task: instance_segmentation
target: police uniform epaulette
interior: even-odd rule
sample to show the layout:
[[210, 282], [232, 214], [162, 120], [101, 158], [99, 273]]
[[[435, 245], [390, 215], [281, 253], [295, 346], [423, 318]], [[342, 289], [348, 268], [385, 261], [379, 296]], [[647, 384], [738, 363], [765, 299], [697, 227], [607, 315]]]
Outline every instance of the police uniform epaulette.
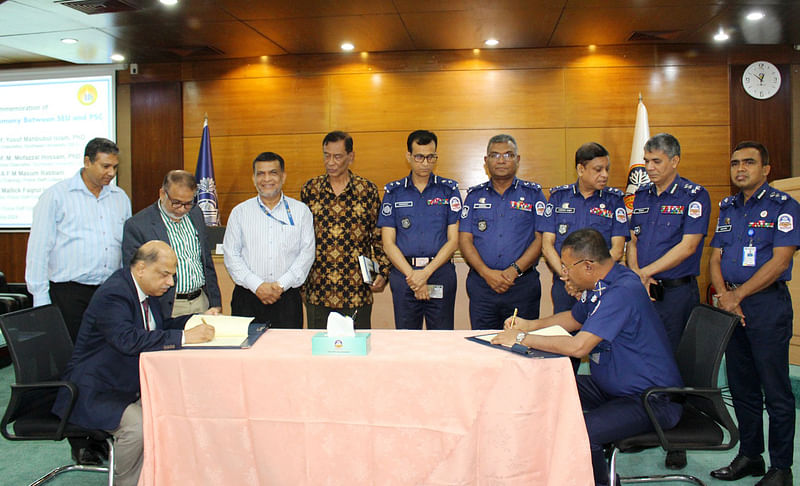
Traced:
[[457, 190], [458, 188], [458, 183], [455, 181], [451, 179], [443, 178], [438, 178], [438, 183], [442, 184], [452, 189]]
[[770, 187], [769, 194], [768, 196], [771, 200], [780, 204], [789, 199], [789, 195], [783, 192], [776, 189]]
[[521, 180], [520, 179], [520, 183], [525, 187], [528, 187], [532, 188], [536, 190], [541, 190], [541, 185], [537, 183], [529, 181]]
[[681, 187], [684, 191], [693, 195], [697, 194], [697, 192], [701, 190], [702, 186], [697, 184], [691, 183], [686, 183], [681, 186]]
[[726, 197], [720, 201], [719, 206], [719, 207], [724, 209], [733, 205], [735, 198], [735, 196], [728, 196]]
[[486, 181], [482, 183], [471, 187], [468, 189], [468, 193], [470, 193], [476, 190], [482, 189], [486, 187], [488, 185], [489, 181]]
[[614, 187], [605, 187], [602, 191], [619, 197], [624, 197], [625, 194], [619, 189]]
[[403, 180], [401, 179], [402, 180], [394, 181], [389, 183], [384, 186], [384, 190], [386, 193], [390, 193], [393, 189], [401, 185], [402, 185]]
[[637, 193], [640, 192], [650, 190], [653, 184], [652, 182], [648, 182], [650, 183], [643, 184], [639, 186], [635, 192]]
[[550, 189], [550, 193], [551, 195], [557, 192], [570, 188], [572, 186], [569, 184], [564, 184], [564, 185], [553, 187]]

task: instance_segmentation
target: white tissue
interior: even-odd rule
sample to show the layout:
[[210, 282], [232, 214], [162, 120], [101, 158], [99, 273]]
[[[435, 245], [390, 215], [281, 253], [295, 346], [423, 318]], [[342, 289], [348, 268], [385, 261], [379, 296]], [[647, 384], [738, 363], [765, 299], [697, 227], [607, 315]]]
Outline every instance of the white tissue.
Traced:
[[355, 335], [353, 318], [349, 317], [336, 312], [330, 312], [327, 321], [327, 333], [328, 337], [354, 337]]

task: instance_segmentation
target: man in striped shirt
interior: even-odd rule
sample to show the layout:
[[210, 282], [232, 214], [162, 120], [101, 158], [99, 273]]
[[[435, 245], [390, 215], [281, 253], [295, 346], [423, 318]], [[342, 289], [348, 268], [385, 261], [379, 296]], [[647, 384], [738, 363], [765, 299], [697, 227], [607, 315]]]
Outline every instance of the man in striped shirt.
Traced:
[[210, 249], [208, 243], [204, 218], [201, 209], [195, 205], [194, 199], [197, 189], [195, 177], [187, 171], [174, 170], [168, 172], [159, 191], [159, 198], [155, 203], [139, 212], [125, 223], [122, 245], [124, 263], [128, 264], [140, 246], [149, 240], [160, 240], [169, 244], [178, 256], [176, 284], [159, 298], [164, 316], [176, 317], [188, 314], [202, 313], [221, 314], [221, 296]]
[[303, 325], [303, 315], [300, 289], [313, 263], [315, 254], [315, 239], [312, 213], [306, 205], [297, 200], [283, 195], [282, 188], [286, 180], [285, 163], [281, 156], [272, 152], [265, 152], [258, 155], [253, 162], [253, 179], [258, 195], [237, 205], [229, 216], [223, 244], [225, 265], [232, 279], [236, 285], [232, 294], [231, 315], [255, 317], [256, 322], [269, 322], [273, 327], [302, 329]]

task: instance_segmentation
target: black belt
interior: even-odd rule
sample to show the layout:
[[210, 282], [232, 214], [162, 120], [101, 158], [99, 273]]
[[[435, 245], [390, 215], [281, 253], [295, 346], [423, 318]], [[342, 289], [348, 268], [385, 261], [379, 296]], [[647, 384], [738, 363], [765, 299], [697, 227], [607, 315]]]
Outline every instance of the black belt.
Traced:
[[192, 300], [200, 296], [202, 289], [198, 289], [194, 291], [189, 293], [185, 293], [181, 294], [181, 293], [176, 294], [176, 298], [182, 300]]
[[[785, 287], [786, 285], [785, 281], [775, 281], [775, 282], [756, 293], [779, 290]], [[728, 291], [733, 290], [737, 288], [743, 284], [740, 283], [738, 284], [726, 281], [725, 284]]]
[[657, 282], [665, 288], [673, 288], [682, 286], [690, 283], [695, 280], [695, 276], [687, 276], [682, 278], [672, 279], [665, 279], [657, 280]]

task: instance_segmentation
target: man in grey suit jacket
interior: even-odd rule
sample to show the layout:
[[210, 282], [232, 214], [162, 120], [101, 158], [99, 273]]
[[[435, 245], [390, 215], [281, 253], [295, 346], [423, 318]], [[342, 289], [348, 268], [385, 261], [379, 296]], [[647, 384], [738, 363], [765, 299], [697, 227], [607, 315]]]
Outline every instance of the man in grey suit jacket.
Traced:
[[194, 176], [187, 171], [174, 170], [168, 172], [159, 191], [159, 198], [155, 203], [140, 211], [124, 223], [122, 247], [123, 263], [127, 265], [139, 247], [145, 242], [152, 240], [162, 240], [172, 247], [178, 258], [176, 284], [158, 299], [165, 316], [176, 316], [198, 313], [221, 314], [221, 297], [213, 261], [207, 239], [206, 228], [202, 212], [194, 203], [197, 186]]

